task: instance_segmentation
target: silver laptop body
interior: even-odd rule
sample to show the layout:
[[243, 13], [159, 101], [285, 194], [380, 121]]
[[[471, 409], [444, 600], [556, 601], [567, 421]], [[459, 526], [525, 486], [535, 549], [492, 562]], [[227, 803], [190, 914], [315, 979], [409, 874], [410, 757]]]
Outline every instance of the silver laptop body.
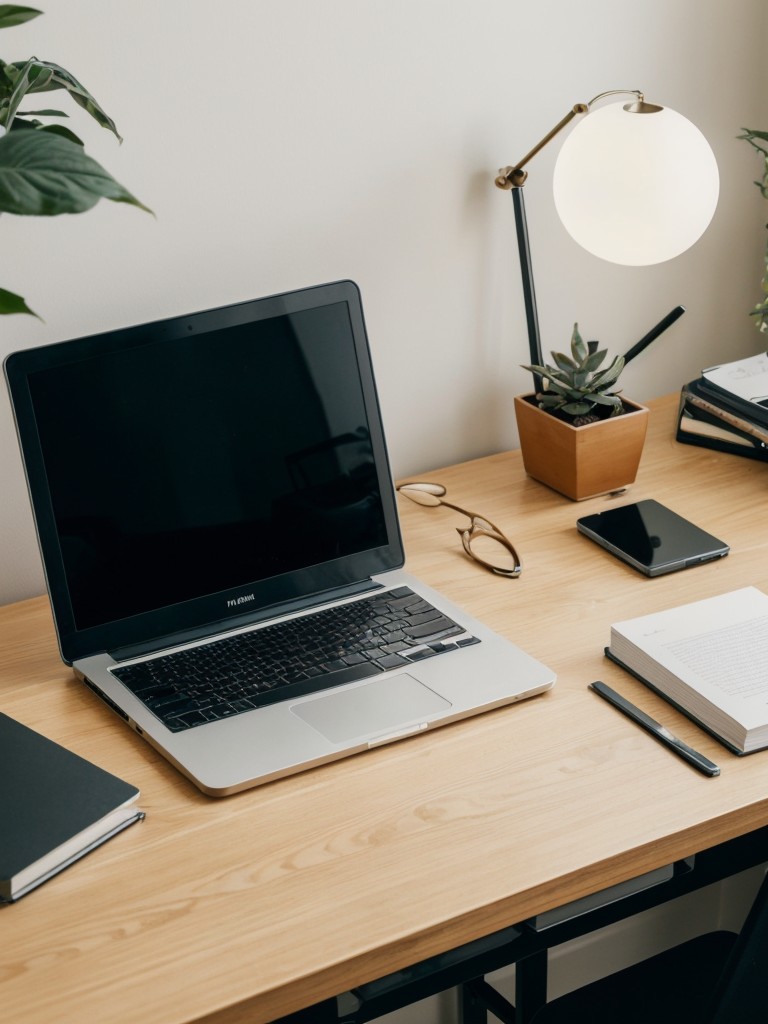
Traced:
[[[402, 571], [403, 549], [359, 293], [353, 282], [343, 281], [14, 353], [5, 366], [62, 658], [98, 696], [207, 795], [222, 796], [543, 692], [555, 683], [552, 671]], [[178, 716], [169, 728], [153, 705], [122, 681], [177, 652], [191, 652], [231, 637], [260, 641], [259, 631], [367, 598], [398, 605], [411, 590], [454, 624], [445, 642], [429, 636], [417, 652], [383, 659], [358, 679], [353, 665], [321, 680], [289, 686], [253, 706], [233, 699], [214, 721], [207, 710]]]

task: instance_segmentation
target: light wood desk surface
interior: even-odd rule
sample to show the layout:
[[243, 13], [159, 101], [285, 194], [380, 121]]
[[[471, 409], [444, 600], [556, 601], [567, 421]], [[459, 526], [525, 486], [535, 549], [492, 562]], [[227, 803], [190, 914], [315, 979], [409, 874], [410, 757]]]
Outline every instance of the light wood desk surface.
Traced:
[[[431, 474], [447, 486], [449, 499], [486, 515], [509, 534], [523, 557], [524, 572], [518, 581], [493, 577], [464, 557], [454, 527], [465, 521], [450, 510], [419, 507], [400, 497], [409, 569], [557, 670], [556, 688], [530, 701], [223, 800], [206, 798], [104, 708], [58, 659], [46, 600], [39, 598], [0, 609], [0, 709], [141, 787], [146, 819], [16, 904], [0, 908], [0, 1019], [35, 1024], [102, 1021], [153, 1024], [262, 1022], [768, 823], [768, 752], [738, 759], [602, 657], [612, 621], [751, 584], [768, 590], [768, 536], [765, 519], [768, 466], [675, 443], [675, 400], [652, 401], [651, 426], [637, 482], [626, 495], [574, 504], [524, 476], [519, 453], [505, 453]], [[578, 515], [642, 497], [655, 497], [727, 541], [733, 551], [719, 562], [657, 579], [646, 579], [576, 533]], [[722, 766], [721, 777], [707, 780], [585, 689], [594, 678], [605, 679]]]

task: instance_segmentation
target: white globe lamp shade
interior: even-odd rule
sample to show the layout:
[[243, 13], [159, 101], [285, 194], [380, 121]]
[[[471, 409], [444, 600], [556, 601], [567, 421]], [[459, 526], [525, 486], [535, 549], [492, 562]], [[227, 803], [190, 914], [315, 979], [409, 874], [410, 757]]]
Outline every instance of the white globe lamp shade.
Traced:
[[554, 172], [554, 195], [557, 211], [567, 231], [585, 250], [613, 263], [636, 266], [661, 263], [674, 258], [692, 246], [705, 231], [716, 209], [719, 191], [719, 176], [715, 157], [704, 135], [687, 119], [670, 108], [651, 108], [652, 112], [637, 113], [619, 101], [586, 114], [563, 143]]

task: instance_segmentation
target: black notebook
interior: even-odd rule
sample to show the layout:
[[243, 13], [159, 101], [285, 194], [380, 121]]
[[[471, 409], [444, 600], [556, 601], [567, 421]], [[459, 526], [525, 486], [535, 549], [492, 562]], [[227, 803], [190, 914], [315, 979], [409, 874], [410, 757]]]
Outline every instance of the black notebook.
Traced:
[[699, 381], [699, 385], [703, 393], [708, 395], [718, 404], [749, 420], [768, 428], [768, 353], [764, 353], [705, 369]]
[[695, 445], [768, 462], [768, 428], [728, 408], [702, 387], [702, 378], [690, 382], [682, 388], [681, 393], [676, 439], [682, 443]]
[[2, 820], [0, 827], [0, 902], [11, 902], [21, 897], [126, 827], [145, 816], [133, 805], [139, 794], [138, 789], [0, 712], [0, 809]]

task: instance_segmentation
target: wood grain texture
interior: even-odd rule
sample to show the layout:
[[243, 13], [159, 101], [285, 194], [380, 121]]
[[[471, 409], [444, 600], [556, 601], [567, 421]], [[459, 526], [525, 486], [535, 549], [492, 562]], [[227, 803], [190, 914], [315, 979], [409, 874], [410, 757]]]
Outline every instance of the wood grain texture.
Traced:
[[[13, 906], [0, 907], [0, 1019], [35, 1024], [100, 1021], [154, 1024], [263, 1022], [527, 917], [768, 823], [768, 753], [738, 759], [602, 657], [611, 622], [751, 584], [768, 591], [768, 539], [763, 525], [768, 466], [674, 442], [676, 398], [652, 402], [649, 434], [636, 483], [626, 495], [574, 503], [525, 476], [518, 452], [500, 454], [427, 475], [447, 485], [449, 499], [486, 515], [513, 538], [525, 565], [518, 581], [493, 577], [464, 556], [454, 528], [464, 521], [452, 510], [424, 508], [400, 498], [409, 569], [558, 671], [558, 685], [540, 697], [223, 800], [207, 799], [101, 705], [59, 660], [46, 600], [38, 599], [0, 608], [0, 705], [3, 711], [140, 787], [146, 819]], [[645, 579], [576, 532], [577, 516], [645, 496], [658, 499], [731, 544], [731, 555], [716, 563], [656, 579]], [[700, 776], [586, 689], [593, 678], [603, 678], [722, 766], [717, 780]]]

